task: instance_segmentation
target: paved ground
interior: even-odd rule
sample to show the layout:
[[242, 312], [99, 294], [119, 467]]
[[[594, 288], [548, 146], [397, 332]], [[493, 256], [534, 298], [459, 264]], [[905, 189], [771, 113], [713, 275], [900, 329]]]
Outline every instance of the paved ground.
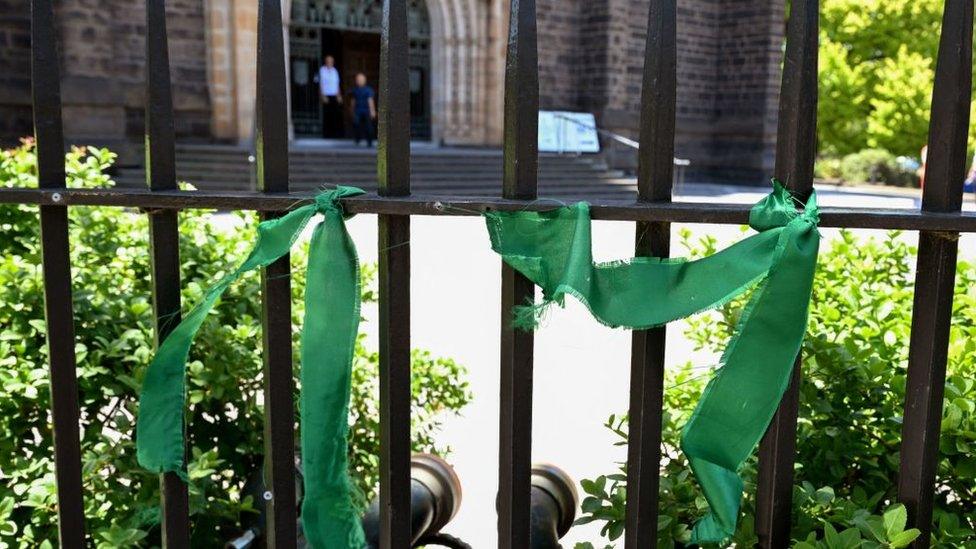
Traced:
[[[455, 450], [449, 459], [455, 465], [464, 487], [464, 503], [448, 531], [464, 538], [478, 548], [495, 546], [495, 503], [497, 467], [498, 378], [500, 259], [492, 252], [480, 218], [446, 218], [415, 217], [412, 222], [412, 330], [414, 345], [454, 359], [467, 366], [475, 399], [461, 417], [447, 422], [442, 439]], [[627, 453], [601, 425], [610, 414], [627, 411], [631, 335], [625, 330], [612, 330], [597, 324], [580, 304], [570, 299], [565, 310], [555, 310], [536, 336], [533, 428], [534, 434], [533, 459], [558, 464], [577, 480], [611, 472]], [[819, 190], [822, 206], [917, 208], [917, 198], [902, 191], [852, 189], [823, 186]], [[593, 238], [596, 261], [632, 256], [634, 234], [632, 222], [594, 222]], [[687, 185], [678, 191], [678, 201], [755, 203], [768, 189], [709, 185]], [[707, 368], [718, 357], [696, 352], [682, 335], [683, 323], [675, 323], [668, 331], [667, 364], [673, 366], [690, 361], [698, 367]], [[357, 216], [348, 223], [363, 262], [376, 261], [376, 216]], [[715, 235], [723, 246], [742, 238], [738, 226], [688, 226], [697, 233]], [[598, 525], [576, 526], [564, 540], [569, 548], [577, 541], [599, 541]], [[976, 238], [970, 234], [961, 240], [961, 257], [976, 258]], [[370, 321], [363, 326], [376, 346], [376, 307], [363, 311]], [[835, 235], [837, 230], [823, 230], [825, 241]], [[676, 240], [672, 247], [676, 255], [683, 253]], [[964, 208], [975, 210], [970, 197]], [[858, 231], [866, 237], [878, 231]], [[915, 235], [906, 233], [903, 237], [915, 241]]]

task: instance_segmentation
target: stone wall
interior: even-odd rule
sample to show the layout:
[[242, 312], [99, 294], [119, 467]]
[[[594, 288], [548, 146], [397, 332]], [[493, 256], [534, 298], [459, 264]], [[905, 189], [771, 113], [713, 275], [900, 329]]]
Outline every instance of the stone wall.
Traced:
[[580, 44], [580, 4], [588, 0], [538, 0], [537, 5], [538, 20], [537, 27], [539, 50], [540, 107], [546, 110], [552, 109], [577, 110], [580, 102], [580, 72], [583, 49]]
[[[677, 25], [678, 56], [675, 155], [692, 160], [692, 173], [700, 178], [758, 182], [769, 175], [772, 169], [784, 20], [783, 6], [769, 0], [684, 0], [678, 4]], [[546, 28], [554, 18], [543, 10], [550, 4], [565, 4], [554, 0], [540, 0], [540, 70], [543, 108], [579, 109], [595, 113], [600, 127], [634, 138], [638, 137], [642, 72], [648, 8], [648, 0], [612, 0], [579, 3], [575, 37], [570, 28], [575, 18], [562, 14], [555, 21], [555, 28]], [[634, 151], [611, 141], [604, 144], [611, 161], [621, 167], [634, 167], [637, 161]], [[576, 85], [577, 94], [566, 91]], [[566, 72], [565, 63], [575, 66]]]
[[[136, 162], [143, 129], [145, 3], [128, 0], [61, 0], [55, 4], [55, 16], [59, 28], [64, 126], [66, 140], [71, 143], [107, 145], [119, 150], [123, 162]], [[203, 4], [202, 0], [170, 0], [167, 4], [167, 18], [170, 43], [169, 49], [177, 136], [182, 139], [211, 139], [210, 104], [206, 76], [206, 50], [204, 38]], [[0, 135], [6, 141], [30, 132], [29, 47], [29, 3], [25, 0], [0, 0], [0, 89]]]
[[[166, 5], [170, 66], [177, 137], [186, 138], [209, 138], [211, 134], [211, 110], [207, 78], [207, 57], [203, 5], [202, 0], [167, 0]], [[112, 0], [114, 7], [112, 31], [116, 38], [114, 77], [123, 87], [123, 100], [126, 110], [126, 130], [130, 138], [141, 139], [143, 124], [145, 33], [145, 3], [128, 0]]]
[[716, 122], [711, 130], [713, 135], [712, 163], [733, 174], [761, 167], [760, 179], [771, 177], [774, 164], [779, 92], [781, 78], [782, 46], [785, 34], [785, 3], [753, 0], [724, 0], [720, 16], [721, 33], [716, 82], [717, 88], [715, 107]]
[[720, 26], [721, 0], [695, 0], [679, 3], [677, 16], [678, 22], [677, 35], [678, 51], [677, 72], [678, 88], [676, 110], [676, 125], [675, 156], [692, 160], [692, 169], [699, 174], [708, 169], [713, 158], [714, 137], [714, 126], [717, 118], [715, 104], [720, 92], [716, 85], [716, 76], [719, 70], [720, 35], [722, 31]]
[[8, 146], [17, 142], [18, 138], [30, 135], [32, 130], [30, 99], [30, 28], [28, 0], [0, 0], [0, 146]]

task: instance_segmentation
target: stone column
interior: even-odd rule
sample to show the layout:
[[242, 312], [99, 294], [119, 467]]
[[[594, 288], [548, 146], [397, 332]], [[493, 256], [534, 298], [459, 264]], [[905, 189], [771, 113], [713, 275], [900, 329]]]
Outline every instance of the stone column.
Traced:
[[491, 0], [487, 2], [476, 0], [426, 0], [431, 19], [432, 83], [432, 121], [434, 138], [450, 145], [471, 145], [500, 144], [501, 131], [501, 97], [503, 82], [504, 46], [507, 35], [507, 18], [502, 28], [499, 12], [507, 0]]
[[509, 6], [508, 0], [491, 0], [487, 8], [487, 40], [485, 60], [485, 70], [484, 143], [490, 145], [501, 145], [503, 132], [504, 71], [508, 32]]
[[711, 158], [720, 177], [726, 174], [735, 180], [762, 183], [772, 174], [774, 160], [783, 44], [785, 33], [785, 3], [766, 0], [724, 0], [720, 14], [720, 44], [718, 54], [714, 138]]
[[239, 136], [236, 123], [237, 106], [235, 59], [235, 31], [233, 17], [233, 0], [204, 0], [206, 36], [208, 61], [208, 83], [212, 106], [212, 125], [214, 137], [223, 140], [237, 140]]
[[256, 89], [257, 45], [257, 2], [253, 0], [233, 0], [233, 17], [235, 29], [235, 61], [234, 65], [237, 103], [237, 118], [236, 122], [238, 143], [249, 145], [253, 142], [254, 136]]

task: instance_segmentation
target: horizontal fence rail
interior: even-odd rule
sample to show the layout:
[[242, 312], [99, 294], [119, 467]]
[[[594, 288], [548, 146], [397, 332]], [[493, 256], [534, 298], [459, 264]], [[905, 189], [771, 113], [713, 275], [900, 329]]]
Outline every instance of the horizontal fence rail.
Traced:
[[[174, 191], [170, 192], [149, 192], [140, 190], [100, 189], [58, 189], [8, 188], [0, 190], [0, 203], [83, 206], [114, 206], [150, 209], [200, 209], [278, 211], [296, 208], [315, 196], [307, 193], [265, 195], [253, 192]], [[343, 208], [350, 213], [435, 216], [477, 216], [486, 211], [546, 211], [559, 206], [566, 201], [543, 198], [529, 200], [429, 195], [385, 196], [367, 195], [342, 199]], [[617, 200], [587, 200], [590, 205], [591, 217], [596, 220], [716, 224], [747, 224], [751, 205], [718, 203], [644, 202]], [[893, 230], [919, 230], [972, 233], [976, 231], [976, 213], [925, 211], [904, 209], [821, 207], [820, 212], [820, 227]]]
[[[254, 210], [269, 220], [314, 199], [312, 194], [289, 192], [286, 64], [280, 0], [258, 0], [255, 131], [257, 192], [180, 191], [176, 187], [174, 122], [164, 0], [146, 0], [146, 189], [68, 189], [65, 182], [57, 29], [51, 0], [31, 0], [32, 92], [39, 188], [0, 188], [0, 204], [39, 205], [50, 368], [60, 544], [66, 548], [86, 545], [77, 378], [75, 368], [68, 206], [108, 206], [133, 209], [149, 216], [156, 339], [161, 342], [175, 325], [181, 308], [178, 211], [191, 209]], [[504, 173], [498, 198], [411, 194], [407, 0], [383, 1], [377, 177], [380, 193], [343, 199], [346, 212], [377, 214], [379, 243], [380, 467], [380, 548], [405, 548], [410, 544], [410, 216], [477, 216], [486, 211], [545, 211], [564, 203], [538, 196], [538, 144], [539, 75], [535, 0], [510, 0], [504, 95]], [[920, 239], [897, 494], [908, 510], [908, 524], [923, 531], [912, 547], [928, 547], [959, 233], [976, 233], [976, 214], [960, 212], [971, 92], [973, 0], [946, 0], [938, 54], [928, 142], [929, 172], [920, 209], [820, 208], [821, 227], [918, 231]], [[672, 185], [677, 87], [677, 0], [650, 0], [644, 56], [637, 193], [632, 200], [589, 200], [592, 219], [636, 222], [636, 256], [668, 256], [671, 223], [746, 224], [751, 205], [672, 202]], [[534, 286], [518, 272], [502, 264], [498, 481], [498, 547], [529, 548], [531, 499], [533, 335], [511, 327], [512, 308], [534, 299]], [[262, 272], [265, 427], [265, 483], [269, 498], [266, 546], [288, 548], [298, 545], [295, 475], [295, 412], [292, 355], [290, 269], [287, 255]], [[629, 401], [630, 419], [625, 547], [656, 547], [665, 343], [665, 328], [633, 331]], [[790, 6], [783, 66], [774, 174], [800, 199], [812, 191], [816, 136], [818, 0], [794, 0]], [[788, 546], [800, 374], [798, 356], [792, 383], [760, 446], [755, 528], [762, 548]], [[172, 474], [161, 477], [161, 534], [167, 547], [188, 547], [192, 533], [186, 485]]]

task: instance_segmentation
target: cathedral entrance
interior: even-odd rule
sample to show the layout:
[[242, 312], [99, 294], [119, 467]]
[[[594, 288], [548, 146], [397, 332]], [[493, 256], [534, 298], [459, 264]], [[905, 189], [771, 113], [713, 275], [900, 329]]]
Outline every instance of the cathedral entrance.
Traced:
[[[351, 94], [357, 72], [365, 74], [371, 87], [377, 92], [377, 105], [384, 100], [379, 91], [380, 37], [382, 18], [382, 0], [293, 0], [291, 24], [289, 28], [291, 114], [295, 137], [347, 138], [352, 136]], [[408, 5], [408, 26], [410, 35], [409, 72], [412, 138], [425, 140], [431, 138], [430, 87], [430, 26], [425, 0], [409, 0]], [[326, 55], [331, 55], [339, 72], [343, 99], [340, 118], [328, 112], [319, 97], [318, 72]]]

